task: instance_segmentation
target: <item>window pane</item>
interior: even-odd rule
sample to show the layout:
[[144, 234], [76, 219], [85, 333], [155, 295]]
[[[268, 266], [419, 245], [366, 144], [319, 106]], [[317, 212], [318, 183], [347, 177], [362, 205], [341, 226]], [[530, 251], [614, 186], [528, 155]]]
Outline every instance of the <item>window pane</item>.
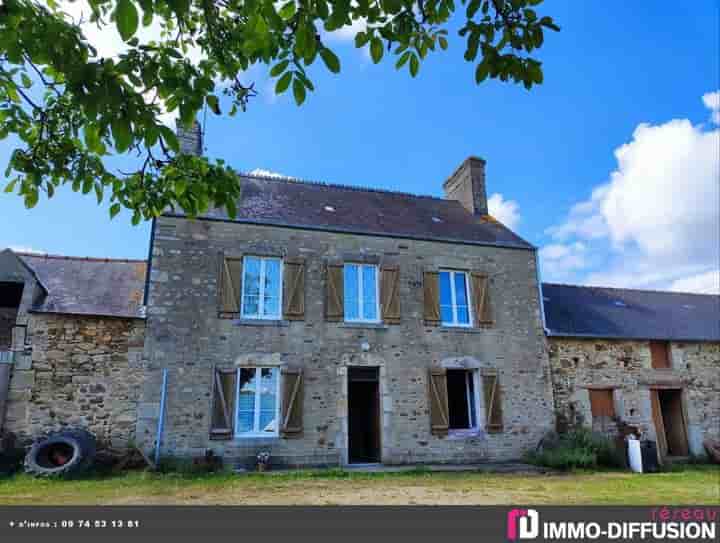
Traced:
[[344, 265], [344, 304], [345, 320], [356, 320], [360, 318], [359, 311], [358, 265]]
[[237, 418], [236, 425], [236, 433], [246, 433], [254, 431], [255, 408], [255, 368], [242, 368], [240, 372]]
[[277, 386], [278, 372], [277, 368], [263, 368], [261, 371], [260, 425], [259, 432], [275, 433], [277, 430]]
[[467, 374], [468, 390], [468, 394], [470, 417], [470, 423], [471, 427], [475, 428], [478, 426], [477, 421], [477, 410], [475, 401], [474, 382], [474, 372], [468, 371]]
[[455, 290], [456, 296], [457, 314], [458, 324], [469, 324], [469, 313], [466, 283], [466, 273], [456, 272], [454, 275]]
[[452, 323], [453, 321], [452, 302], [451, 291], [450, 272], [442, 271], [440, 273], [440, 299], [441, 321], [447, 323]]
[[362, 270], [363, 276], [363, 319], [368, 320], [377, 320], [377, 303], [376, 268], [373, 266], [363, 266]]
[[264, 311], [264, 316], [280, 316], [280, 261], [275, 259], [265, 260]]
[[243, 314], [247, 316], [257, 316], [259, 311], [260, 272], [260, 260], [256, 258], [246, 257], [243, 263]]

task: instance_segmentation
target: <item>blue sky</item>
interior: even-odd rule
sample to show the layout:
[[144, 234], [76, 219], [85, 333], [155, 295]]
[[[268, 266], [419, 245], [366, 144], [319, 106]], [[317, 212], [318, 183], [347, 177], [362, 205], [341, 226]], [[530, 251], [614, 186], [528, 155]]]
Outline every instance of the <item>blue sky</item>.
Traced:
[[[495, 214], [540, 249], [544, 279], [615, 286], [712, 291], [718, 287], [718, 244], [720, 133], [711, 116], [718, 111], [720, 22], [717, 2], [573, 2], [546, 0], [542, 11], [554, 16], [563, 31], [549, 34], [540, 55], [545, 71], [545, 84], [532, 89], [495, 82], [475, 86], [472, 67], [462, 59], [463, 45], [457, 37], [451, 40], [449, 51], [429, 57], [415, 80], [395, 70], [392, 61], [373, 66], [365, 52], [340, 35], [330, 42], [342, 59], [341, 76], [329, 75], [318, 62], [313, 71], [317, 90], [300, 109], [288, 96], [272, 97], [272, 84], [260, 69], [250, 73], [260, 91], [247, 112], [231, 119], [208, 115], [206, 123], [206, 153], [246, 172], [257, 168], [301, 178], [442, 196], [442, 182], [467, 155], [477, 155], [487, 159], [487, 186]], [[93, 198], [72, 194], [69, 188], [27, 212], [17, 196], [0, 194], [0, 246], [22, 247], [52, 253], [97, 256], [143, 258], [147, 255], [149, 225], [131, 227], [127, 213], [110, 220]], [[14, 141], [0, 141], [0, 166], [5, 167]]]

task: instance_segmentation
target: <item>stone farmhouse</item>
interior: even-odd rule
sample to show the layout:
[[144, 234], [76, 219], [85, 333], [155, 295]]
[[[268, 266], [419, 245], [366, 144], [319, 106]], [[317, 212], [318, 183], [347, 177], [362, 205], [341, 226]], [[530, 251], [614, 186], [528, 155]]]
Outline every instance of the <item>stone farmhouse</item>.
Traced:
[[[245, 174], [237, 219], [215, 209], [194, 220], [170, 211], [153, 221], [148, 262], [0, 252], [0, 431], [12, 432], [25, 443], [42, 432], [67, 426], [84, 426], [115, 448], [134, 444], [150, 452], [158, 445], [162, 456], [199, 456], [209, 449], [239, 467], [253, 464], [259, 451], [268, 451], [277, 466], [326, 466], [356, 464], [470, 463], [518, 459], [549, 431], [583, 424], [613, 434], [630, 424], [658, 443], [661, 456], [703, 455], [702, 439], [720, 437], [720, 296], [605, 289], [538, 283], [537, 250], [488, 214], [483, 159], [469, 158], [444, 182], [445, 199]], [[201, 147], [198, 129], [181, 134], [185, 149], [197, 153]]]

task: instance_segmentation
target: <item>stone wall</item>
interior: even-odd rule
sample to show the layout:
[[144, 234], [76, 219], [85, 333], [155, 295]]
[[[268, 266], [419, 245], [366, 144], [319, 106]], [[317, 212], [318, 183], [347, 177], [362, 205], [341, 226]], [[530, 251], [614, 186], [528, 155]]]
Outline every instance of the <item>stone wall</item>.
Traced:
[[647, 439], [656, 440], [650, 401], [650, 390], [655, 387], [672, 387], [682, 389], [683, 402], [688, 426], [688, 440], [691, 454], [703, 455], [702, 440], [707, 437], [720, 438], [720, 343], [671, 342], [672, 369], [652, 369], [649, 343], [645, 341], [559, 338], [549, 338], [549, 347], [557, 422], [561, 430], [575, 423], [592, 425], [588, 387], [606, 386], [614, 389], [615, 413], [620, 420], [637, 427]]
[[68, 426], [83, 427], [96, 434], [99, 440], [121, 448], [134, 438], [137, 413], [137, 400], [143, 376], [141, 362], [144, 333], [143, 320], [44, 314], [35, 313], [30, 316], [30, 331], [31, 355], [16, 359], [11, 378], [6, 418], [4, 429], [16, 433], [23, 442], [29, 440], [44, 432]]
[[[164, 217], [158, 219], [153, 243], [145, 353], [146, 368], [138, 421], [137, 440], [149, 449], [153, 446], [159, 409], [162, 368], [168, 369], [167, 413], [162, 454], [181, 456], [202, 454], [208, 448], [231, 459], [247, 460], [261, 450], [270, 450], [275, 462], [290, 465], [325, 465], [347, 463], [347, 368], [356, 364], [380, 367], [382, 462], [387, 463], [457, 462], [516, 459], [553, 426], [550, 375], [540, 317], [534, 255], [533, 251], [321, 232], [216, 221], [194, 221]], [[210, 441], [209, 434], [213, 366], [227, 368], [250, 365], [293, 365], [305, 369], [304, 433], [301, 439], [237, 439], [229, 441]], [[304, 321], [260, 322], [220, 319], [217, 312], [218, 253], [306, 257], [306, 312]], [[431, 365], [460, 366], [497, 369], [503, 394], [504, 432], [497, 434], [480, 433], [460, 438], [441, 438], [431, 435], [428, 408], [428, 372]], [[400, 265], [402, 322], [398, 325], [363, 326], [326, 322], [323, 316], [324, 264], [327, 260], [381, 261]], [[484, 270], [490, 274], [496, 324], [483, 329], [426, 328], [423, 321], [422, 272], [441, 267]]]

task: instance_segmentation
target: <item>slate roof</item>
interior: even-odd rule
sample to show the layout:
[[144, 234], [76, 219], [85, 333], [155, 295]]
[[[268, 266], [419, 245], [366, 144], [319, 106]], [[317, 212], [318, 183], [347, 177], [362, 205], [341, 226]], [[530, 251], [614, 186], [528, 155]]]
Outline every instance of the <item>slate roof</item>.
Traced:
[[[458, 202], [434, 197], [387, 191], [282, 178], [242, 174], [242, 193], [235, 222], [295, 227], [320, 230], [472, 244], [500, 246], [523, 249], [535, 248], [489, 215], [476, 216], [468, 212]], [[230, 220], [224, 209], [213, 209], [202, 217], [217, 220]], [[184, 216], [180, 213], [167, 212], [165, 216]]]
[[545, 321], [550, 336], [573, 336], [607, 338], [714, 341], [720, 341], [720, 296], [669, 292], [592, 287], [543, 283], [542, 290]]
[[40, 255], [21, 253], [15, 253], [35, 274], [48, 293], [41, 304], [31, 309], [38, 312], [118, 317], [129, 318], [143, 318], [143, 294], [146, 272], [146, 262], [141, 260], [125, 260], [84, 258], [50, 255]]

